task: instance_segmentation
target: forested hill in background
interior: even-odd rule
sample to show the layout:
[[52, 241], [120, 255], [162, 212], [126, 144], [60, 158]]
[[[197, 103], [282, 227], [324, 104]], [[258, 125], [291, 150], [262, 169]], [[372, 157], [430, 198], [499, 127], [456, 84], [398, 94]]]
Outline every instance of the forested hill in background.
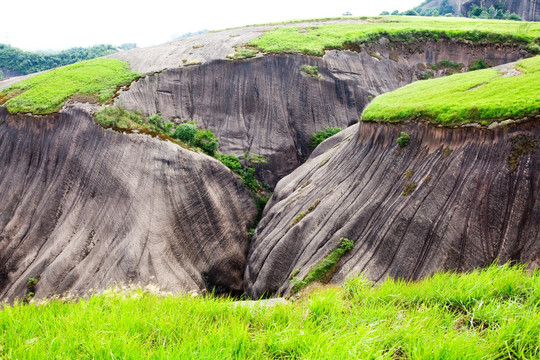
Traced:
[[121, 50], [127, 50], [136, 47], [136, 44], [124, 44], [117, 48], [111, 45], [98, 45], [87, 48], [76, 47], [58, 52], [29, 52], [4, 44], [0, 44], [0, 78], [9, 77], [28, 74], [46, 70], [56, 67], [72, 64], [79, 61], [87, 60], [111, 54]]
[[403, 13], [405, 15], [436, 16], [446, 15], [463, 16], [472, 18], [491, 19], [513, 20], [540, 21], [540, 0], [424, 0], [421, 4], [414, 8]]

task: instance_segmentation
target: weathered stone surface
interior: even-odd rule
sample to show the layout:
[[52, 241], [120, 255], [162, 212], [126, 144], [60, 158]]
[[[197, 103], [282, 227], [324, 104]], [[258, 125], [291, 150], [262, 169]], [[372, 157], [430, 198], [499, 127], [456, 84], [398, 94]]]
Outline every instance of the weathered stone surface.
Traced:
[[115, 283], [154, 284], [167, 291], [198, 291], [214, 285], [222, 289], [241, 291], [248, 241], [247, 230], [252, 224], [257, 213], [252, 196], [244, 187], [240, 178], [213, 158], [186, 150], [174, 144], [142, 135], [123, 135], [94, 125], [89, 113], [73, 108], [53, 117], [9, 116], [4, 109], [0, 110], [0, 279], [0, 300], [25, 296], [28, 278], [39, 278], [35, 296], [44, 297], [68, 291], [81, 294], [102, 289]]
[[[528, 55], [520, 47], [508, 44], [502, 45], [473, 44], [468, 42], [448, 41], [424, 41], [415, 43], [391, 44], [382, 40], [380, 44], [359, 48], [354, 51], [327, 51], [325, 57], [313, 57], [302, 55], [270, 55], [247, 61], [216, 60], [200, 66], [173, 69], [141, 79], [130, 86], [129, 90], [121, 92], [116, 103], [130, 110], [139, 110], [148, 115], [160, 113], [166, 118], [176, 121], [195, 121], [202, 127], [210, 128], [219, 138], [221, 151], [239, 156], [247, 150], [269, 158], [268, 164], [255, 165], [260, 178], [272, 185], [304, 162], [311, 151], [308, 144], [312, 134], [328, 126], [346, 127], [356, 122], [365, 106], [374, 97], [424, 77], [428, 73], [432, 76], [444, 76], [450, 70], [439, 66], [436, 71], [430, 66], [445, 59], [463, 65], [464, 70], [476, 60], [482, 59], [493, 65], [511, 62]], [[321, 79], [310, 77], [299, 70], [305, 64], [317, 66]]]
[[[504, 11], [509, 11], [517, 14], [527, 21], [540, 21], [540, 0], [504, 0]], [[479, 6], [487, 10], [490, 6], [494, 6], [501, 0], [449, 0], [449, 4], [453, 7], [454, 13], [466, 16], [471, 10], [473, 5]], [[443, 0], [433, 0], [421, 7], [425, 9], [430, 8], [439, 7]]]
[[[257, 297], [264, 293], [289, 293], [291, 286], [289, 277], [297, 268], [301, 279], [338, 245], [341, 236], [354, 240], [355, 248], [342, 259], [331, 281], [339, 282], [349, 275], [365, 272], [370, 279], [377, 281], [389, 276], [410, 279], [417, 279], [437, 271], [450, 269], [462, 271], [486, 265], [498, 259], [502, 262], [513, 260], [540, 267], [540, 151], [518, 157], [518, 167], [512, 172], [508, 163], [513, 147], [511, 139], [520, 134], [540, 140], [540, 120], [534, 120], [511, 127], [492, 130], [472, 128], [446, 129], [424, 124], [393, 125], [366, 123], [356, 125], [340, 136], [342, 140], [336, 144], [329, 138], [326, 152], [320, 153], [279, 182], [256, 231], [247, 261], [245, 287], [248, 294]], [[396, 142], [402, 130], [411, 135], [410, 144], [399, 152]], [[318, 201], [318, 206], [295, 225], [292, 219]], [[416, 188], [408, 197], [402, 194], [408, 183], [416, 183]]]

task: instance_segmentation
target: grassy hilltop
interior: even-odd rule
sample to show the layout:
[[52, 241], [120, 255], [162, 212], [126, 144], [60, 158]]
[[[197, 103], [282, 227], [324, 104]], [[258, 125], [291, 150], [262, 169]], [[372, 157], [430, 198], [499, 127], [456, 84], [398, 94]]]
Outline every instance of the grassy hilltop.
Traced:
[[480, 70], [462, 74], [455, 74], [447, 77], [413, 83], [392, 92], [384, 94], [374, 99], [364, 111], [362, 117], [362, 121], [399, 122], [410, 120], [425, 120], [436, 124], [451, 125], [457, 125], [474, 122], [487, 125], [494, 121], [508, 119], [518, 119], [526, 116], [540, 114], [540, 57], [534, 57], [517, 63], [512, 70], [516, 71], [513, 76], [494, 69]]
[[126, 292], [112, 290], [79, 302], [54, 300], [41, 304], [6, 306], [0, 313], [0, 357], [4, 359], [41, 359], [45, 358], [112, 359], [172, 358], [181, 359], [240, 359], [531, 359], [540, 357], [540, 272], [529, 274], [521, 267], [494, 266], [468, 274], [441, 273], [417, 283], [389, 280], [375, 286], [361, 278], [350, 279], [343, 287], [320, 287], [309, 290], [294, 301], [269, 307], [259, 304], [243, 306], [229, 299], [157, 295], [141, 290]]
[[[441, 17], [435, 18], [397, 16], [367, 19], [365, 23], [345, 23], [298, 27], [294, 26], [280, 27], [265, 33], [249, 43], [264, 52], [301, 52], [314, 55], [322, 55], [327, 48], [343, 48], [349, 45], [356, 46], [377, 41], [383, 36], [397, 42], [413, 42], [422, 38], [435, 40], [444, 39], [463, 39], [478, 42], [502, 43], [509, 42], [523, 45], [531, 52], [540, 54], [540, 23], [524, 23], [520, 22]], [[130, 71], [127, 64], [114, 59], [95, 59], [52, 70], [23, 81], [5, 89], [0, 92], [0, 104], [4, 104], [11, 113], [23, 113], [46, 114], [58, 111], [69, 97], [92, 98], [100, 102], [105, 102], [111, 99], [118, 87], [132, 82], [138, 75]]]
[[470, 40], [475, 42], [484, 41], [495, 43], [511, 42], [526, 45], [531, 52], [540, 53], [540, 23], [527, 23], [511, 21], [487, 20], [460, 18], [438, 17], [430, 18], [422, 17], [390, 16], [377, 19], [369, 19], [364, 23], [351, 23], [329, 24], [317, 26], [291, 27], [281, 27], [266, 33], [258, 39], [251, 41], [250, 45], [256, 46], [265, 52], [301, 52], [314, 55], [322, 55], [327, 48], [341, 48], [348, 43], [358, 45], [376, 41], [382, 37], [387, 37], [394, 41], [413, 41], [421, 37], [436, 40], [446, 38]]

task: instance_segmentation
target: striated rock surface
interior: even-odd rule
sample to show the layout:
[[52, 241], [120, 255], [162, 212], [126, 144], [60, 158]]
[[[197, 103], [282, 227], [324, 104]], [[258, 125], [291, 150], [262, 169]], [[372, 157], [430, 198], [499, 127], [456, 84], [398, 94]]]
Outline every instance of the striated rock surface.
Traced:
[[[392, 44], [384, 39], [378, 44], [346, 51], [327, 51], [323, 57], [300, 55], [270, 55], [246, 61], [215, 60], [199, 66], [172, 69], [140, 79], [119, 95], [115, 103], [131, 110], [139, 110], [148, 115], [160, 113], [166, 118], [177, 122], [196, 121], [200, 126], [211, 129], [219, 138], [221, 151], [239, 156], [248, 150], [269, 158], [268, 164], [257, 164], [258, 176], [272, 186], [305, 161], [311, 150], [308, 146], [312, 134], [328, 126], [346, 127], [356, 122], [367, 103], [376, 96], [427, 76], [442, 76], [456, 70], [439, 66], [434, 71], [432, 66], [445, 59], [461, 65], [464, 70], [476, 60], [482, 59], [493, 65], [514, 61], [528, 55], [518, 45], [490, 45], [456, 41], [428, 41]], [[319, 78], [308, 76], [299, 69], [305, 64], [318, 66]]]
[[70, 109], [53, 117], [9, 116], [4, 109], [0, 109], [0, 202], [0, 299], [24, 298], [28, 278], [40, 278], [35, 291], [38, 298], [68, 291], [81, 294], [105, 288], [116, 283], [154, 284], [167, 291], [196, 291], [215, 286], [220, 290], [241, 291], [248, 241], [247, 229], [252, 225], [257, 212], [250, 192], [243, 187], [241, 179], [216, 160], [184, 149], [174, 144], [142, 135], [124, 135], [95, 126], [89, 114], [79, 109]]
[[[503, 0], [504, 7], [503, 10], [518, 14], [522, 18], [527, 21], [540, 21], [540, 0]], [[475, 5], [487, 9], [491, 6], [495, 6], [501, 0], [449, 0], [448, 2], [453, 8], [455, 14], [459, 14], [465, 16], [472, 10], [473, 5]], [[421, 6], [423, 9], [438, 7], [442, 4], [443, 0], [433, 0]]]
[[[311, 268], [338, 246], [340, 236], [354, 241], [355, 247], [341, 259], [331, 281], [340, 281], [350, 274], [365, 273], [371, 279], [377, 281], [389, 276], [410, 279], [418, 279], [439, 270], [468, 270], [489, 264], [498, 259], [501, 263], [513, 260], [540, 267], [540, 151], [519, 151], [531, 147], [537, 150], [540, 137], [540, 119], [509, 127], [490, 130], [479, 128], [440, 128], [425, 124], [392, 125], [361, 122], [323, 144], [304, 165], [279, 182], [256, 231], [248, 257], [245, 275], [245, 287], [248, 294], [257, 298], [263, 294], [289, 293], [291, 273], [303, 279]], [[411, 135], [410, 144], [399, 152], [396, 142], [402, 130]], [[303, 211], [305, 216], [295, 224], [293, 220]], [[408, 187], [410, 195], [402, 195]]]

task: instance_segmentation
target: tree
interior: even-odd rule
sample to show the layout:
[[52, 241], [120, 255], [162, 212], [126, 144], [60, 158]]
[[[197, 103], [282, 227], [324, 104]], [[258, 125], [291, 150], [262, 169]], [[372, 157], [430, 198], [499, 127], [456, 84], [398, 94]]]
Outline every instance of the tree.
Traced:
[[391, 14], [387, 11], [382, 11], [380, 14], [382, 16], [389, 15]]
[[399, 11], [398, 10], [394, 10], [391, 14], [392, 15], [399, 15]]
[[1, 80], [4, 76], [2, 70], [0, 70], [0, 78]]

